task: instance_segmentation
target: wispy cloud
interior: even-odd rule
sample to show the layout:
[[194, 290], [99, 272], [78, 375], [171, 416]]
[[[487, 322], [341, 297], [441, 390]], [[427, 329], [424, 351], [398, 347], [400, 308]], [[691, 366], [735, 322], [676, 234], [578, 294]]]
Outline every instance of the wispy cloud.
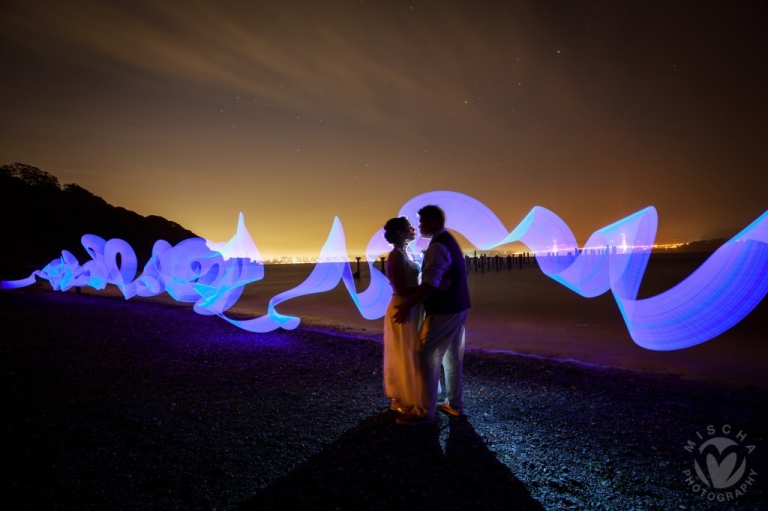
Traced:
[[[387, 118], [412, 115], [414, 109], [444, 109], [459, 105], [472, 94], [477, 68], [487, 66], [487, 42], [482, 27], [477, 27], [447, 6], [429, 12], [430, 24], [423, 23], [425, 13], [415, 13], [404, 3], [400, 9], [338, 2], [255, 3], [231, 3], [224, 7], [208, 2], [106, 2], [79, 0], [67, 2], [35, 2], [33, 6], [18, 6], [2, 14], [5, 37], [20, 45], [33, 47], [37, 52], [76, 64], [121, 73], [126, 80], [139, 73], [170, 84], [193, 84], [228, 94], [248, 94], [275, 108], [299, 112], [321, 108], [364, 124], [384, 124]], [[528, 50], [510, 34], [504, 39], [511, 49], [524, 56]]]

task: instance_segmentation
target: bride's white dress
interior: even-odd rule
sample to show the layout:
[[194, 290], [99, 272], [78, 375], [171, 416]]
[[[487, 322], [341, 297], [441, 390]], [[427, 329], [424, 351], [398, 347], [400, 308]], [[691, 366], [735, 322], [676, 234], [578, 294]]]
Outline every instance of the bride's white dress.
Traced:
[[[389, 303], [384, 320], [383, 336], [384, 350], [384, 389], [387, 396], [398, 402], [401, 407], [407, 408], [422, 405], [422, 385], [418, 361], [417, 344], [419, 329], [423, 320], [423, 306], [413, 307], [405, 323], [397, 323], [393, 320], [393, 316], [396, 311], [395, 307], [406, 300], [408, 296], [400, 296], [393, 292], [392, 298]], [[414, 261], [406, 253], [407, 267], [407, 285], [409, 288], [419, 285], [420, 265]]]

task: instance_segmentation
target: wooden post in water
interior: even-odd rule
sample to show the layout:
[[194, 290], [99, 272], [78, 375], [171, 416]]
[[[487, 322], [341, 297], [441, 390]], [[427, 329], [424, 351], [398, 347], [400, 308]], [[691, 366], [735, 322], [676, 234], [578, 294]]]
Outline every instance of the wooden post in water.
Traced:
[[380, 267], [382, 274], [386, 275], [385, 266], [385, 264], [386, 258], [382, 256], [380, 259]]
[[354, 278], [359, 280], [360, 278], [360, 265], [361, 257], [355, 257], [356, 263], [357, 263], [356, 267], [356, 271], [353, 275]]

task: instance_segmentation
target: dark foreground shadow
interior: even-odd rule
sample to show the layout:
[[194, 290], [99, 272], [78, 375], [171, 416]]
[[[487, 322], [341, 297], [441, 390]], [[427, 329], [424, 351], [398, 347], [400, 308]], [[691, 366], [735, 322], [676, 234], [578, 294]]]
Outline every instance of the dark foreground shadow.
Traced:
[[263, 509], [483, 509], [542, 510], [542, 506], [531, 497], [526, 487], [487, 448], [466, 417], [449, 419], [450, 431], [444, 454], [439, 442], [440, 429], [435, 425], [412, 427], [397, 426], [392, 411], [369, 417], [303, 464], [242, 504], [242, 510]]

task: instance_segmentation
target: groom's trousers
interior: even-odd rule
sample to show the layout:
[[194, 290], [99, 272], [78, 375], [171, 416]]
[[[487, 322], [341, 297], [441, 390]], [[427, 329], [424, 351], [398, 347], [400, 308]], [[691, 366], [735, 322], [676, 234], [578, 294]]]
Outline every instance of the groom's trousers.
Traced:
[[463, 360], [465, 348], [465, 325], [469, 311], [463, 311], [458, 313], [448, 314], [434, 314], [426, 316], [419, 333], [419, 359], [424, 380], [423, 385], [424, 396], [422, 402], [428, 407], [425, 411], [428, 417], [434, 417], [437, 402], [438, 386], [442, 366], [445, 372], [446, 397], [450, 405], [455, 408], [463, 408], [462, 374]]

